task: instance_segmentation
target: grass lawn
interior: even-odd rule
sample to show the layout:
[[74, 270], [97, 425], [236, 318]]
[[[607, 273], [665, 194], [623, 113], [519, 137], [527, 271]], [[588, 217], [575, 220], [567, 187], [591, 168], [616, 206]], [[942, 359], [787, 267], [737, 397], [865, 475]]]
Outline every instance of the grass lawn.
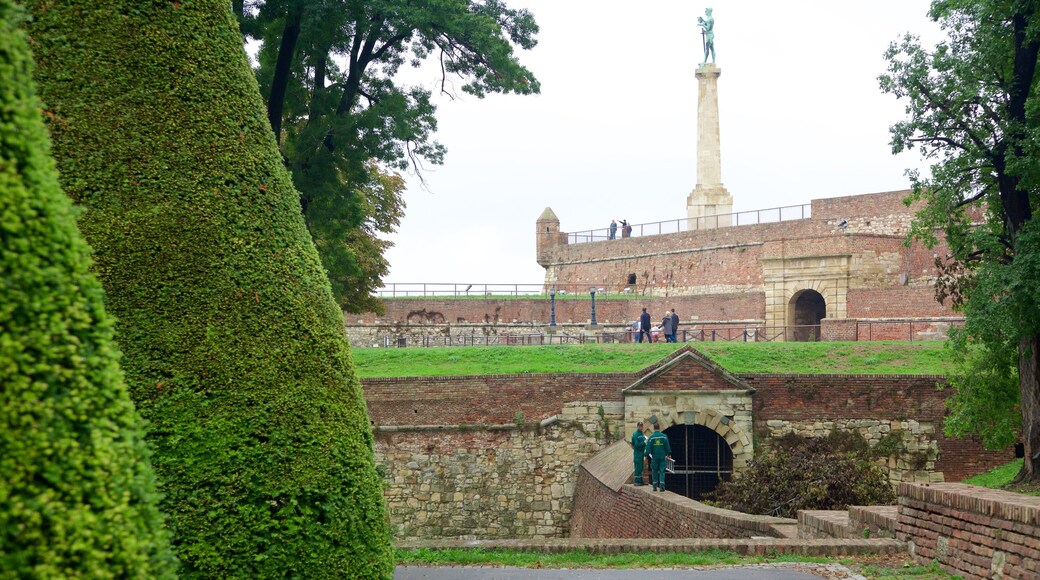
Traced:
[[742, 556], [733, 552], [715, 550], [689, 553], [631, 553], [604, 555], [578, 551], [572, 551], [548, 554], [531, 552], [500, 550], [455, 550], [449, 549], [439, 550], [422, 549], [418, 550], [397, 550], [396, 557], [398, 565], [441, 566], [500, 566], [544, 568], [639, 569], [668, 568], [719, 567], [788, 562], [815, 564], [839, 563], [870, 579], [944, 580], [952, 577], [934, 565], [924, 567], [913, 564], [908, 555], [865, 556], [838, 559], [810, 557], [794, 555], [777, 555], [772, 557]]
[[1008, 491], [1030, 495], [1040, 496], [1040, 484], [1012, 484], [1013, 480], [1023, 466], [1023, 459], [1018, 459], [1006, 464], [995, 468], [989, 471], [964, 480], [964, 483], [994, 489], [1002, 489]]
[[[358, 373], [362, 378], [381, 377], [533, 373], [583, 373], [634, 372], [658, 361], [683, 345], [679, 344], [656, 343], [652, 344], [611, 344], [419, 348], [353, 348]], [[861, 374], [945, 374], [954, 368], [942, 341], [923, 342], [869, 342], [759, 343], [725, 342], [688, 343], [732, 372], [739, 373]]]

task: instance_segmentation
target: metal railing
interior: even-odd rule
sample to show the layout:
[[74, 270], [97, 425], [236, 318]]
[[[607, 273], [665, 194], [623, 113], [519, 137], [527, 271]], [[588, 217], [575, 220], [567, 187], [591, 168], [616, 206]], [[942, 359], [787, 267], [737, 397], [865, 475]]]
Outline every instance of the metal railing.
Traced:
[[[622, 343], [637, 343], [637, 333], [630, 328], [589, 333], [578, 330], [569, 331], [562, 328], [554, 333], [530, 332], [503, 333], [491, 335], [443, 335], [412, 337], [396, 336], [383, 336], [382, 347], [504, 346], [558, 345], [569, 344]], [[678, 343], [714, 342], [812, 342], [820, 340], [821, 327], [816, 325], [790, 325], [777, 327], [755, 326], [722, 326], [679, 330], [675, 336]], [[855, 340], [862, 341], [884, 340], [889, 341], [909, 341], [940, 340], [945, 338], [945, 333], [927, 331], [940, 327], [956, 326], [964, 322], [951, 319], [909, 321], [858, 322]], [[665, 337], [659, 333], [652, 333], [655, 342], [665, 342]]]
[[[373, 292], [381, 298], [433, 297], [453, 297], [457, 298], [474, 297], [542, 297], [548, 299], [551, 290], [555, 289], [556, 297], [560, 299], [570, 296], [583, 296], [590, 299], [591, 290], [595, 288], [597, 296], [626, 295], [643, 295], [644, 290], [636, 289], [634, 285], [545, 284], [432, 283], [388, 283]], [[663, 295], [667, 290], [647, 287], [646, 291], [650, 294]]]
[[[638, 342], [636, 332], [629, 329], [593, 333], [560, 331], [553, 333], [505, 333], [493, 335], [444, 335], [413, 337], [383, 337], [383, 347], [506, 346], [520, 346], [566, 344], [625, 343]], [[818, 340], [819, 326], [791, 326], [771, 328], [738, 326], [697, 329], [681, 329], [676, 335], [677, 342], [684, 343], [707, 342], [767, 342], [781, 340]], [[653, 342], [666, 342], [665, 337], [659, 333], [653, 333]]]
[[626, 238], [675, 233], [685, 231], [702, 230], [744, 225], [752, 225], [805, 219], [811, 217], [811, 204], [780, 207], [693, 218], [684, 218], [639, 224], [628, 224], [632, 231], [626, 234], [620, 223], [612, 239], [609, 227], [599, 229], [568, 233], [568, 244], [575, 244]]

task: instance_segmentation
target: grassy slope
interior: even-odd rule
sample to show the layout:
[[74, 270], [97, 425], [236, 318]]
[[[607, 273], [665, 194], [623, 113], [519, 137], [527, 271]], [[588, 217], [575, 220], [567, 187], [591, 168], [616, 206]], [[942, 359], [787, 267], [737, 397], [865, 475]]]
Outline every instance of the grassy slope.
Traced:
[[[517, 347], [455, 347], [449, 348], [353, 349], [358, 375], [365, 378], [378, 377], [567, 372], [579, 373], [634, 372], [656, 362], [682, 345], [670, 344], [613, 344]], [[734, 373], [875, 374], [945, 374], [953, 367], [943, 347], [944, 342], [897, 342], [810, 343], [696, 343], [691, 345]]]

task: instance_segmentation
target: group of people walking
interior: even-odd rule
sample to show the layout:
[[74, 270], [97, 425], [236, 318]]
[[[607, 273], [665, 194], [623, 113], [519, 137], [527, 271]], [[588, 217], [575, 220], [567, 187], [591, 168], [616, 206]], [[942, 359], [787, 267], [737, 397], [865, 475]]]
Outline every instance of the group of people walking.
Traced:
[[644, 306], [639, 318], [633, 325], [633, 329], [636, 333], [636, 342], [642, 343], [645, 335], [647, 342], [656, 342], [658, 339], [655, 335], [663, 336], [666, 342], [673, 343], [677, 342], [677, 330], [679, 323], [679, 318], [673, 307], [670, 312], [666, 311], [659, 326], [653, 326], [651, 316]]
[[646, 485], [643, 475], [644, 465], [648, 459], [650, 463], [651, 482], [654, 491], [665, 491], [665, 477], [667, 460], [671, 459], [671, 451], [668, 437], [660, 429], [659, 423], [653, 422], [653, 432], [648, 438], [644, 432], [644, 423], [639, 421], [631, 439], [633, 450], [634, 472], [634, 485], [639, 486]]
[[[631, 237], [632, 231], [632, 227], [625, 219], [620, 220], [621, 238], [627, 238]], [[608, 229], [608, 240], [615, 240], [619, 227], [617, 220], [612, 220]]]

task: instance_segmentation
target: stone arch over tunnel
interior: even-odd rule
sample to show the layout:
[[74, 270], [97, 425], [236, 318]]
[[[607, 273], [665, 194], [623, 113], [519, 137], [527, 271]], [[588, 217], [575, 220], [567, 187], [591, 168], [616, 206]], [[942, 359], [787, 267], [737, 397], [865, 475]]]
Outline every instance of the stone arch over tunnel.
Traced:
[[698, 411], [680, 411], [670, 415], [678, 419], [671, 423], [664, 420], [659, 420], [663, 432], [668, 435], [676, 465], [674, 474], [666, 474], [666, 490], [694, 499], [700, 499], [715, 489], [720, 482], [729, 480], [733, 474], [744, 468], [753, 457], [753, 451], [750, 434], [739, 427], [734, 419], [713, 408], [702, 408]]

